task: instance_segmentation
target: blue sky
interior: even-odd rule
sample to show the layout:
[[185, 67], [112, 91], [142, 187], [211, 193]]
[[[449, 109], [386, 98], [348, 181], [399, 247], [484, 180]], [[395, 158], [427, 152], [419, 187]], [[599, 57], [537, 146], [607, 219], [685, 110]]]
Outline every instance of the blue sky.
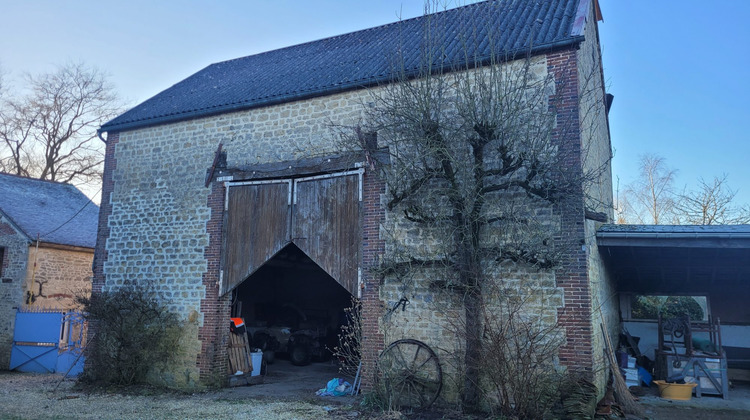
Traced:
[[[636, 174], [639, 155], [651, 152], [665, 157], [669, 165], [679, 170], [678, 187], [726, 173], [741, 202], [750, 202], [750, 141], [746, 128], [750, 119], [750, 2], [742, 0], [600, 0], [604, 21], [599, 24], [607, 87], [615, 97], [610, 119], [613, 146], [615, 150], [614, 171], [621, 190]], [[423, 12], [422, 0], [333, 1], [276, 0], [272, 1], [226, 0], [217, 2], [201, 1], [124, 1], [86, 0], [70, 1], [0, 0], [3, 22], [0, 28], [0, 65], [13, 85], [20, 86], [23, 72], [39, 73], [66, 61], [84, 61], [109, 73], [119, 93], [132, 104], [139, 103], [212, 63], [417, 16]]]
[[613, 146], [615, 150], [614, 171], [620, 179], [621, 191], [638, 169], [638, 156], [645, 153], [654, 153], [665, 157], [668, 164], [678, 170], [678, 187], [695, 183], [698, 177], [709, 179], [727, 173], [730, 186], [739, 191], [737, 199], [750, 204], [750, 137], [747, 132], [750, 112], [750, 2], [741, 0], [695, 1], [601, 0], [604, 21], [600, 25], [605, 77], [609, 91], [615, 95], [610, 121]]

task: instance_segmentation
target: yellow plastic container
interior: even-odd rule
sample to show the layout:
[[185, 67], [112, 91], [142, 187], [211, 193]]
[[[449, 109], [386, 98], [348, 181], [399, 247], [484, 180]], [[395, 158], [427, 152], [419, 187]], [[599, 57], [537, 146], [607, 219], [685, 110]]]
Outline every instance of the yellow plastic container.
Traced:
[[668, 383], [662, 380], [654, 380], [653, 383], [657, 384], [661, 397], [666, 399], [679, 400], [691, 400], [692, 394], [692, 390], [698, 385], [695, 383], [688, 383], [682, 384], [672, 383]]

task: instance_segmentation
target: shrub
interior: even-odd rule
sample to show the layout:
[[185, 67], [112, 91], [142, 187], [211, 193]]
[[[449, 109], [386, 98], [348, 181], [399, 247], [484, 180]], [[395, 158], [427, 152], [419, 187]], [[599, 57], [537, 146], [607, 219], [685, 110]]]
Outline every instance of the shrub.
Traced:
[[100, 384], [127, 385], [136, 384], [155, 384], [148, 378], [153, 369], [164, 368], [177, 356], [183, 322], [150, 292], [145, 286], [127, 286], [114, 291], [103, 292], [95, 294], [89, 299], [79, 299], [84, 306], [89, 322], [94, 328], [95, 332], [87, 348], [87, 360], [83, 380], [89, 382]]
[[340, 366], [339, 371], [344, 374], [353, 377], [357, 374], [361, 358], [362, 330], [362, 311], [361, 302], [353, 296], [350, 307], [345, 309], [346, 323], [342, 325], [338, 337], [338, 344], [332, 351], [334, 357], [338, 359]]

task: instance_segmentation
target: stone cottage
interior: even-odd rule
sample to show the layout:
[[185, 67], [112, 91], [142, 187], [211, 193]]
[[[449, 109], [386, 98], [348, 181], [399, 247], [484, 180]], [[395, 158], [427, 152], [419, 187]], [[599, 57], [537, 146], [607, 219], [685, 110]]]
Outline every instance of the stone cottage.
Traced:
[[[107, 135], [103, 194], [94, 267], [94, 291], [117, 289], [131, 282], [149, 282], [172, 308], [188, 321], [185, 357], [174, 380], [188, 387], [212, 382], [226, 372], [229, 314], [241, 314], [249, 325], [305, 325], [334, 330], [352, 295], [363, 301], [363, 367], [365, 384], [371, 381], [378, 355], [394, 338], [413, 337], [434, 347], [446, 343], [430, 294], [412, 290], [407, 296], [372, 270], [397, 246], [385, 232], [398, 227], [397, 216], [385, 207], [386, 184], [364, 157], [353, 158], [342, 151], [330, 126], [353, 127], [363, 118], [363, 111], [396, 77], [396, 71], [414, 69], [423, 58], [427, 25], [439, 21], [444, 35], [440, 49], [445, 65], [465, 59], [467, 38], [476, 41], [475, 57], [504, 56], [507, 66], [527, 56], [539, 77], [554, 80], [556, 127], [571, 126], [575, 129], [559, 147], [566, 152], [568, 170], [582, 172], [588, 167], [603, 168], [598, 179], [585, 187], [586, 196], [554, 211], [553, 217], [570, 245], [563, 250], [563, 264], [541, 276], [520, 268], [518, 282], [537, 282], [551, 297], [540, 304], [549, 322], [559, 323], [566, 337], [558, 355], [560, 366], [587, 373], [603, 386], [601, 319], [617, 322], [609, 283], [594, 241], [596, 225], [611, 220], [610, 140], [597, 25], [600, 13], [597, 0], [487, 1], [430, 15], [211, 65], [100, 127]], [[383, 314], [405, 296], [410, 304], [392, 313], [393, 326], [386, 335]], [[423, 321], [405, 328], [406, 316]]]
[[76, 307], [75, 300], [76, 294], [90, 294], [98, 211], [98, 207], [73, 185], [28, 178], [5, 174], [0, 175], [0, 275], [0, 368], [8, 369], [14, 330], [15, 315], [18, 310], [29, 310], [40, 309], [65, 311]]

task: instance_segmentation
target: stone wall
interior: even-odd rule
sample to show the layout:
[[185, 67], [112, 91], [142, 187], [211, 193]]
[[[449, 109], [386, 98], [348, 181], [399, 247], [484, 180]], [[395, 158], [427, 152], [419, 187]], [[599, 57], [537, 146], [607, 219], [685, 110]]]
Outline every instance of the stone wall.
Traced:
[[[611, 164], [612, 154], [608, 120], [606, 109], [605, 89], [597, 25], [593, 9], [589, 11], [585, 32], [585, 41], [578, 50], [579, 74], [579, 88], [581, 116], [581, 139], [583, 150], [584, 171], [596, 176], [584, 184], [587, 210], [603, 214], [608, 222], [613, 222], [613, 198]], [[593, 329], [591, 343], [594, 368], [594, 381], [602, 397], [609, 375], [607, 367], [604, 339], [600, 325], [606, 325], [612, 342], [616, 345], [619, 331], [619, 304], [613, 279], [609, 276], [596, 244], [596, 231], [602, 221], [586, 220], [585, 227], [585, 242], [589, 284], [592, 298], [591, 322]]]
[[29, 242], [25, 235], [18, 232], [9, 220], [0, 215], [0, 248], [2, 248], [2, 257], [0, 273], [0, 369], [8, 369], [10, 365], [11, 343], [12, 343], [16, 310], [23, 304], [25, 291], [24, 283], [27, 269]]
[[611, 222], [613, 218], [613, 198], [611, 164], [612, 154], [608, 119], [606, 109], [606, 95], [597, 28], [597, 22], [594, 16], [592, 7], [589, 13], [584, 34], [585, 39], [577, 53], [579, 87], [578, 88], [580, 114], [582, 158], [584, 173], [586, 177], [584, 186], [587, 210], [604, 213]]
[[[134, 283], [149, 284], [174, 311], [183, 315], [190, 325], [185, 334], [184, 360], [172, 377], [175, 385], [196, 386], [225, 371], [226, 356], [223, 352], [229, 306], [227, 298], [218, 296], [219, 269], [223, 191], [220, 181], [205, 187], [205, 177], [219, 142], [227, 153], [227, 166], [234, 168], [334, 154], [341, 149], [330, 125], [355, 125], [362, 118], [362, 111], [377, 89], [345, 93], [118, 133], [110, 133], [108, 140], [95, 272], [94, 290], [106, 290]], [[565, 267], [552, 273], [539, 274], [516, 268], [502, 274], [514, 281], [514, 289], [518, 295], [544, 289], [537, 303], [546, 322], [560, 321], [564, 325], [567, 341], [560, 358], [563, 365], [592, 370], [592, 324], [588, 261], [582, 245], [585, 241], [583, 199], [557, 210], [553, 217], [566, 234], [564, 240], [574, 244], [565, 257]], [[375, 357], [384, 344], [400, 337], [420, 338], [437, 348], [463, 345], [446, 334], [446, 326], [460, 318], [458, 310], [448, 311], [435, 307], [440, 301], [428, 289], [426, 279], [415, 279], [414, 287], [407, 292], [394, 281], [380, 286], [380, 279], [365, 270], [363, 285], [366, 339], [365, 369], [368, 375], [374, 371]], [[558, 130], [556, 140], [564, 150], [571, 168], [581, 168], [576, 51], [566, 50], [539, 58], [542, 72], [568, 79], [569, 85], [555, 93], [563, 101], [558, 120], [577, 129], [571, 137]], [[368, 169], [365, 175], [365, 205], [363, 267], [368, 268], [378, 264], [387, 247], [383, 241], [389, 228], [383, 208], [384, 184]], [[412, 302], [406, 311], [391, 314], [390, 326], [380, 322], [385, 309], [405, 294]]]
[[594, 327], [594, 333], [591, 344], [594, 359], [595, 373], [594, 379], [600, 394], [605, 390], [610, 373], [608, 369], [609, 363], [606, 358], [606, 352], [602, 326], [606, 326], [606, 330], [613, 345], [617, 346], [620, 329], [619, 301], [615, 283], [609, 273], [602, 257], [599, 252], [595, 235], [596, 230], [602, 223], [592, 220], [586, 220], [586, 231], [591, 233], [586, 236], [586, 246], [588, 257], [590, 286], [592, 297], [592, 305], [591, 322]]
[[206, 188], [204, 182], [218, 144], [223, 143], [229, 167], [233, 167], [328, 155], [338, 150], [330, 123], [354, 125], [360, 117], [361, 104], [367, 101], [370, 91], [357, 91], [313, 99], [109, 135], [108, 140], [95, 272], [94, 290], [107, 290], [132, 283], [149, 284], [172, 309], [191, 322], [185, 340], [185, 368], [175, 379], [179, 384], [191, 386], [200, 380], [209, 381], [210, 371], [222, 372], [221, 361], [198, 359], [201, 352], [221, 357], [224, 324], [221, 319], [228, 316], [228, 304], [219, 298], [215, 288], [218, 280], [218, 249], [223, 199], [221, 182]]
[[[31, 246], [28, 253], [28, 267], [32, 267], [26, 275], [25, 289], [33, 292], [33, 301], [28, 307], [33, 308], [58, 309], [64, 310], [77, 308], [80, 306], [75, 302], [76, 296], [89, 296], [91, 290], [93, 251], [56, 249], [41, 246], [38, 248]], [[32, 269], [36, 264], [36, 270]]]

